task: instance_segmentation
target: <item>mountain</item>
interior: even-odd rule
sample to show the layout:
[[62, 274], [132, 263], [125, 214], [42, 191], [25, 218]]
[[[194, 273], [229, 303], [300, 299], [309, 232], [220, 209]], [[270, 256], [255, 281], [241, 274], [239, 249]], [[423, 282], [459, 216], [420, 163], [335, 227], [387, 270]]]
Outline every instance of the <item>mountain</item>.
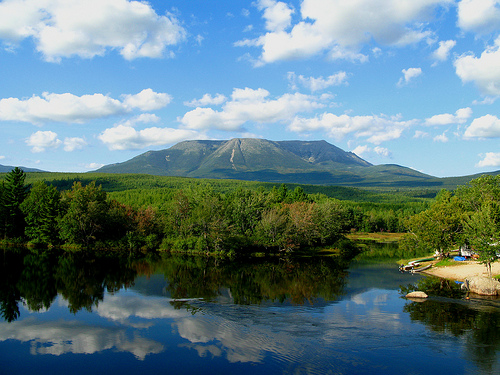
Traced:
[[380, 187], [385, 186], [440, 186], [439, 179], [416, 171], [412, 169], [396, 165], [373, 165], [354, 154], [343, 150], [325, 141], [271, 141], [262, 139], [244, 138], [222, 141], [202, 140], [181, 142], [167, 149], [158, 151], [149, 151], [127, 161], [102, 167], [96, 172], [109, 173], [142, 173], [155, 175], [206, 178], [251, 180], [284, 183], [292, 183]]
[[[0, 163], [0, 173], [7, 173], [14, 169], [16, 167], [12, 166], [8, 166], [2, 165]], [[32, 168], [18, 167], [21, 169], [25, 172], [45, 172], [43, 171], [38, 169]]]

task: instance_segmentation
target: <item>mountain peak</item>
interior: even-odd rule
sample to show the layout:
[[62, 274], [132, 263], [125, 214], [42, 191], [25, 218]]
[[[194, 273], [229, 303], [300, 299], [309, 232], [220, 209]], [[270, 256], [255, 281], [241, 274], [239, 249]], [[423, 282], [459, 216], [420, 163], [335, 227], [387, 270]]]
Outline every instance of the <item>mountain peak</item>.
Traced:
[[[315, 141], [275, 141], [253, 138], [235, 138], [228, 140], [198, 140], [181, 142], [167, 149], [158, 151], [149, 151], [125, 162], [102, 167], [98, 172], [117, 173], [144, 173], [158, 175], [206, 178], [237, 179], [276, 182], [320, 184], [354, 184], [364, 180], [373, 166], [353, 153], [345, 151], [323, 140]], [[397, 175], [396, 171], [390, 169], [389, 174]], [[408, 175], [403, 172], [398, 175]]]

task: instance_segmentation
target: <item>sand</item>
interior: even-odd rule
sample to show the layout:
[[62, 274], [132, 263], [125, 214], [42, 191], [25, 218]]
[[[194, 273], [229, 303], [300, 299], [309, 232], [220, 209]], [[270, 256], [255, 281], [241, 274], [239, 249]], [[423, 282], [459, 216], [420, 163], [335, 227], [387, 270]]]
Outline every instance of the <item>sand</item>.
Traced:
[[[422, 272], [431, 275], [439, 277], [453, 280], [464, 281], [467, 277], [478, 276], [488, 276], [486, 266], [476, 261], [466, 261], [462, 262], [457, 262], [457, 265], [438, 267], [433, 267], [427, 270]], [[492, 263], [492, 276], [500, 275], [500, 261], [495, 261], [497, 262]]]

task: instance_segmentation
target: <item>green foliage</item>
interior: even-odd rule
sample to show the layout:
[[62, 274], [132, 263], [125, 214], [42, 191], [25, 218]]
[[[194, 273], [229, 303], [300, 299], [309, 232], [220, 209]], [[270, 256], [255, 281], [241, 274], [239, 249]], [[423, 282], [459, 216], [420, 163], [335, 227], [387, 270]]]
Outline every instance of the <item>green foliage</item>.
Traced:
[[60, 234], [62, 239], [69, 243], [80, 244], [88, 246], [101, 238], [104, 233], [109, 205], [106, 199], [106, 193], [93, 182], [84, 187], [81, 183], [74, 183], [72, 190], [63, 194], [61, 202], [65, 207], [65, 213], [60, 220]]
[[34, 243], [47, 245], [57, 243], [58, 239], [57, 232], [58, 234], [57, 219], [61, 211], [60, 194], [55, 187], [46, 185], [44, 182], [38, 181], [33, 186], [29, 193], [28, 197], [23, 202], [20, 207], [25, 216], [26, 225], [25, 232], [26, 236]]
[[16, 167], [11, 172], [7, 173], [0, 189], [0, 233], [5, 237], [13, 238], [23, 236], [25, 223], [24, 219], [24, 215], [20, 207], [27, 195], [29, 187], [25, 185], [26, 174], [20, 168]]
[[462, 205], [465, 212], [464, 222], [464, 232], [467, 243], [479, 254], [479, 259], [486, 267], [491, 278], [491, 263], [497, 260], [497, 254], [500, 254], [500, 176], [489, 176], [485, 175], [473, 181], [466, 187], [459, 189], [458, 194], [462, 200]]
[[437, 251], [441, 254], [461, 241], [463, 231], [462, 220], [463, 214], [459, 208], [459, 203], [455, 197], [448, 191], [442, 191], [436, 199], [429, 209], [411, 217], [407, 222], [409, 233], [402, 241], [402, 247], [413, 247], [431, 252]]

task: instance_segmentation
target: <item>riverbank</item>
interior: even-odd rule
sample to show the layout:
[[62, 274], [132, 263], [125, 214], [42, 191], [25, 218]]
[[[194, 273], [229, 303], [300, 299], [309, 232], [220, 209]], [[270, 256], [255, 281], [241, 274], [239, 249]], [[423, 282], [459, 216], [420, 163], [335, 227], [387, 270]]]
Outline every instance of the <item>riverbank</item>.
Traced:
[[[476, 261], [463, 261], [449, 266], [433, 267], [429, 269], [422, 272], [426, 274], [452, 280], [463, 281], [467, 278], [478, 276], [488, 276], [486, 266]], [[493, 277], [500, 275], [500, 261], [492, 263], [491, 268]]]

